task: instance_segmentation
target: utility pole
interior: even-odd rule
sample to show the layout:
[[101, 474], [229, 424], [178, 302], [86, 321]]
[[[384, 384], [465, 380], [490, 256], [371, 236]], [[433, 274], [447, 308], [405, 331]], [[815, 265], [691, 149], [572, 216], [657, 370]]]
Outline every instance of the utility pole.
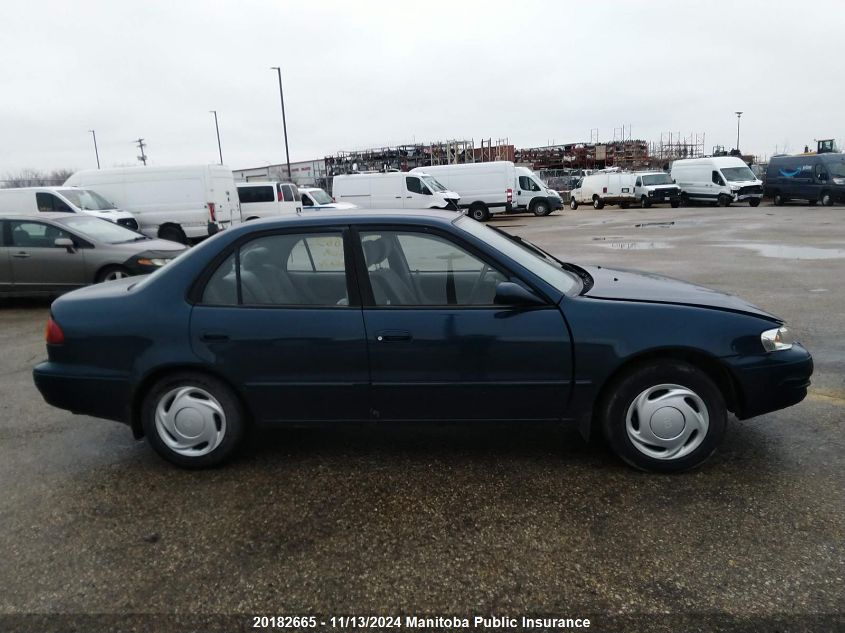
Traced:
[[277, 71], [281, 105], [283, 127], [287, 169], [288, 181], [292, 180], [289, 155], [288, 141], [286, 127], [286, 122], [284, 101], [283, 94], [281, 74], [280, 67], [270, 67]]
[[145, 153], [144, 149], [146, 145], [143, 138], [138, 138], [135, 142], [140, 149], [141, 155], [137, 157], [146, 167], [147, 157]]
[[737, 135], [736, 148], [737, 152], [739, 152], [740, 144], [739, 146], [740, 140], [740, 121], [741, 115], [744, 113], [741, 111], [736, 111], [735, 113], [737, 116]]
[[96, 137], [95, 130], [92, 129], [88, 131], [92, 134], [94, 146], [97, 165], [97, 168], [99, 171], [100, 167], [100, 162], [99, 158], [97, 142]]
[[216, 110], [211, 110], [210, 113], [213, 113], [215, 122], [215, 126], [216, 130], [218, 147], [219, 154], [220, 164], [223, 165], [222, 149], [220, 138], [218, 122], [218, 116]]

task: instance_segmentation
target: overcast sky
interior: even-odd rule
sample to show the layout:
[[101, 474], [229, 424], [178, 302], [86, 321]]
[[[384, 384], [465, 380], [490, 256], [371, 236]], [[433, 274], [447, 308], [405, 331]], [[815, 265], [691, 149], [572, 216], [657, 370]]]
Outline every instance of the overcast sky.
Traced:
[[224, 162], [234, 169], [284, 161], [276, 65], [283, 69], [291, 161], [313, 159], [344, 150], [416, 141], [506, 137], [518, 147], [588, 140], [594, 127], [602, 140], [613, 139], [614, 129], [630, 124], [633, 136], [656, 142], [662, 133], [705, 133], [708, 151], [716, 144], [735, 146], [737, 110], [743, 110], [741, 147], [746, 152], [800, 151], [815, 138], [845, 138], [843, 65], [845, 44], [845, 2], [747, 1], [504, 2], [432, 1], [423, 2], [203, 0], [64, 1], [10, 0], [4, 3], [0, 32], [0, 175], [26, 168], [88, 168], [96, 166], [89, 129], [96, 129], [103, 166], [137, 163], [133, 139], [144, 137], [154, 165], [218, 161], [212, 109], [218, 110]]

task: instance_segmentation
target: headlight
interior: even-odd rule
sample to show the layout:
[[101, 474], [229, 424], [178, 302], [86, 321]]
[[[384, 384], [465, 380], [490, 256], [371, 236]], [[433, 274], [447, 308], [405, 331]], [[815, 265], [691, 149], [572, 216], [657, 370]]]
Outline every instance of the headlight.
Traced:
[[166, 265], [170, 260], [166, 258], [138, 258], [137, 261], [138, 264], [144, 266], [151, 266], [160, 267]]
[[768, 352], [791, 349], [793, 345], [793, 337], [791, 332], [785, 325], [779, 328], [768, 330], [761, 333], [761, 342], [765, 350]]
[[832, 180], [834, 184], [839, 185], [845, 185], [845, 178], [833, 178]]

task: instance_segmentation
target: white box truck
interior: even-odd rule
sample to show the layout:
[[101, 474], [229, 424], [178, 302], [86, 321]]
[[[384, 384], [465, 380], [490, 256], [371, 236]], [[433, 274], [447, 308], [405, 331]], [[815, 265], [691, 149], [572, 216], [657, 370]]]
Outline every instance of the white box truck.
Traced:
[[634, 189], [636, 178], [635, 174], [629, 172], [613, 171], [598, 171], [583, 177], [575, 188], [570, 192], [570, 208], [576, 210], [579, 204], [591, 204], [596, 209], [601, 209], [607, 204], [614, 204], [626, 209], [637, 200]]
[[348, 202], [366, 209], [415, 209], [436, 208], [457, 210], [461, 197], [456, 193], [447, 189], [432, 176], [424, 172], [413, 173], [407, 172], [363, 172], [346, 175], [334, 176], [332, 190], [336, 202]]
[[83, 188], [62, 186], [64, 187], [35, 187], [0, 189], [0, 214], [37, 214], [41, 212], [58, 212], [87, 214], [111, 221], [134, 230], [138, 230], [138, 224], [132, 214], [118, 208], [110, 201], [95, 192]]
[[138, 222], [141, 232], [150, 236], [183, 243], [196, 242], [231, 225], [241, 221], [238, 195], [231, 170], [223, 165], [190, 165], [186, 166], [153, 166], [99, 169], [76, 172], [66, 181], [66, 185], [84, 186], [95, 191], [131, 213]]
[[719, 156], [702, 158], [676, 160], [671, 165], [671, 177], [681, 189], [681, 204], [687, 205], [690, 201], [715, 203], [721, 206], [727, 206], [734, 202], [748, 202], [751, 207], [759, 206], [763, 193], [763, 185], [744, 161], [737, 156]]
[[516, 179], [516, 171], [513, 163], [508, 161], [485, 162], [442, 165], [420, 167], [410, 170], [412, 174], [428, 173], [445, 187], [461, 196], [459, 208], [466, 209], [469, 216], [478, 221], [487, 221], [492, 214], [512, 211], [513, 205], [513, 191]]

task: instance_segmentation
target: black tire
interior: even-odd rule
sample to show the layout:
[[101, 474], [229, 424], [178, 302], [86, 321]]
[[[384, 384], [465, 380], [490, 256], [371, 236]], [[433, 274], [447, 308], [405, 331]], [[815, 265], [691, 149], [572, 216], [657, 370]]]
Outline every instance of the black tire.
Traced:
[[110, 266], [106, 266], [98, 271], [95, 277], [95, 283], [101, 283], [131, 276], [134, 274], [123, 266], [115, 265]]
[[[184, 371], [174, 373], [164, 377], [153, 385], [144, 397], [141, 408], [141, 420], [145, 436], [155, 451], [167, 461], [186, 469], [199, 469], [213, 467], [221, 464], [231, 456], [243, 440], [246, 428], [246, 416], [240, 401], [230, 387], [217, 378], [198, 372]], [[223, 411], [225, 425], [219, 445], [208, 453], [196, 456], [185, 455], [177, 452], [167, 445], [158, 430], [155, 418], [156, 410], [160, 400], [174, 390], [185, 387], [199, 389], [211, 395], [219, 404]], [[218, 418], [218, 432], [220, 427]]]
[[578, 202], [573, 198], [571, 198], [569, 204], [571, 210], [577, 210], [578, 206]]
[[819, 201], [824, 206], [831, 206], [834, 204], [833, 197], [828, 191], [823, 191], [820, 196]]
[[187, 244], [188, 240], [183, 230], [179, 226], [173, 225], [166, 225], [159, 228], [158, 233], [158, 238], [161, 239], [176, 242], [183, 244]]
[[593, 199], [593, 205], [594, 209], [599, 210], [603, 209], [604, 205], [604, 202], [597, 196], [596, 195]]
[[246, 222], [255, 220], [259, 219], [259, 216], [253, 216], [246, 218], [244, 221]]
[[757, 207], [760, 205], [761, 199], [759, 198], [749, 198], [749, 205], [752, 207]]
[[551, 212], [551, 207], [546, 201], [542, 200], [534, 200], [531, 205], [530, 210], [535, 216], [540, 217], [548, 216]]
[[[705, 373], [688, 363], [671, 359], [663, 359], [638, 365], [615, 380], [608, 388], [607, 396], [599, 406], [598, 412], [605, 438], [613, 451], [627, 463], [642, 470], [667, 473], [685, 471], [700, 465], [709, 458], [723, 439], [727, 421], [727, 411], [722, 393]], [[674, 459], [662, 459], [649, 456], [636, 447], [627, 430], [627, 416], [629, 409], [634, 407], [635, 400], [648, 389], [665, 384], [679, 385], [691, 391], [704, 403], [708, 419], [708, 428], [698, 446], [686, 454]], [[697, 436], [691, 436], [685, 445], [695, 441]]]
[[641, 196], [640, 203], [641, 208], [646, 209], [651, 207], [651, 202], [645, 197], [647, 196]]
[[685, 207], [689, 207], [690, 205], [690, 200], [688, 194], [684, 193], [683, 192], [680, 196], [680, 206]]
[[672, 200], [671, 199], [670, 204], [671, 208], [678, 208], [680, 205], [681, 204], [680, 200], [676, 199]]
[[773, 195], [773, 204], [776, 206], [783, 206], [785, 202], [785, 198], [783, 196], [780, 192], [776, 191]]
[[717, 201], [717, 205], [721, 207], [728, 207], [731, 202], [730, 198], [724, 194], [719, 194]]
[[472, 219], [481, 222], [487, 221], [490, 217], [489, 209], [484, 203], [476, 202], [469, 206], [468, 213]]

